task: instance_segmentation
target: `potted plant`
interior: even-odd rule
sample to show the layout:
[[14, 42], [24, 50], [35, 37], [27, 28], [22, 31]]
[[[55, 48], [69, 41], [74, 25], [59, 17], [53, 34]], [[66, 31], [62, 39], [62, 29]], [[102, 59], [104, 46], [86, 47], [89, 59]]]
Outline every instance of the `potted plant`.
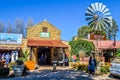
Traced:
[[28, 58], [30, 54], [26, 49], [24, 53], [23, 51], [23, 57], [22, 58], [25, 64], [25, 67], [29, 70], [34, 70], [35, 68], [35, 61], [32, 61], [28, 60]]
[[19, 60], [16, 60], [15, 64], [16, 62], [16, 64], [12, 66], [14, 72], [14, 76], [18, 77], [22, 76], [23, 72], [25, 66], [22, 60], [21, 59], [17, 59]]

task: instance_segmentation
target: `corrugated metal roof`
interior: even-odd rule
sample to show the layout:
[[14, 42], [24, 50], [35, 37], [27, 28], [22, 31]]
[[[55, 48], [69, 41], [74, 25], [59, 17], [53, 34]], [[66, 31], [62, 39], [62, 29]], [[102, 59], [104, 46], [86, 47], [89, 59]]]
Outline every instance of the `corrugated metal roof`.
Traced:
[[68, 46], [63, 43], [61, 42], [63, 41], [57, 40], [34, 40], [30, 39], [32, 40], [28, 39], [27, 42], [27, 46], [40, 46], [53, 47], [62, 47], [67, 48]]

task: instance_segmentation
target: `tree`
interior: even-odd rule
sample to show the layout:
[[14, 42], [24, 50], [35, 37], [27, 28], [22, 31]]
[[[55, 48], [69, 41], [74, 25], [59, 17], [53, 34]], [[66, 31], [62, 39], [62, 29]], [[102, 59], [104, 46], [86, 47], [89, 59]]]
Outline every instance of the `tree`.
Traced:
[[33, 19], [32, 18], [28, 18], [27, 28], [33, 25]]
[[89, 27], [87, 26], [82, 26], [82, 27], [78, 29], [78, 38], [83, 38], [87, 39], [88, 38], [88, 34], [93, 30]]
[[116, 50], [116, 55], [114, 56], [119, 57], [120, 57], [120, 48], [119, 48], [117, 49]]
[[115, 38], [116, 36], [116, 34], [118, 30], [118, 26], [115, 20], [113, 18], [112, 21], [112, 26], [108, 29], [107, 34], [109, 40], [111, 40]]
[[7, 28], [6, 32], [8, 33], [12, 33], [12, 26], [10, 22], [7, 23]]
[[81, 50], [85, 52], [87, 56], [90, 56], [91, 51], [94, 51], [95, 47], [93, 43], [89, 41], [85, 40], [78, 39], [76, 40], [70, 41], [69, 44], [71, 47], [71, 53], [76, 55], [79, 56], [79, 51], [81, 51]]
[[1, 20], [0, 22], [0, 33], [3, 33], [4, 31], [4, 27], [5, 27], [3, 22]]
[[25, 30], [24, 32], [25, 29], [24, 24], [24, 20], [22, 19], [17, 18], [15, 21], [15, 28], [16, 32], [15, 33], [19, 34], [23, 34], [23, 37], [25, 37]]
[[26, 38], [26, 33], [27, 35], [26, 31], [27, 33], [27, 28], [28, 28], [33, 25], [33, 19], [32, 18], [28, 18], [28, 22], [26, 26], [25, 33], [24, 32]]

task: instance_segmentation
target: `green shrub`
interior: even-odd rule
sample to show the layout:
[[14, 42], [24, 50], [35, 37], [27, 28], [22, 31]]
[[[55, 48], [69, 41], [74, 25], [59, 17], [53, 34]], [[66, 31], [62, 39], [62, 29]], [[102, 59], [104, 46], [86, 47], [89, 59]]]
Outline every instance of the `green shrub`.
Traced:
[[17, 66], [18, 65], [22, 65], [23, 63], [23, 61], [19, 59], [17, 60], [16, 61]]
[[109, 72], [109, 66], [101, 66], [100, 71], [101, 73], [106, 74]]
[[77, 66], [76, 69], [79, 70], [83, 71], [88, 72], [88, 66], [84, 64], [81, 64]]
[[8, 65], [9, 68], [12, 69], [10, 68], [14, 67], [12, 66], [17, 64], [15, 62], [10, 62]]

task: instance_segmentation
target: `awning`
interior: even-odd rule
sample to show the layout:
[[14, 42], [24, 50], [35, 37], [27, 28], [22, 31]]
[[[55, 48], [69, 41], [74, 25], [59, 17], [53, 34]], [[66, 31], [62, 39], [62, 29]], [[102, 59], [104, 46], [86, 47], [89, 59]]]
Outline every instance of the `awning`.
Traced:
[[95, 40], [91, 40], [94, 44], [97, 49], [109, 49], [120, 48], [120, 41], [116, 41], [116, 46], [114, 46], [114, 41], [106, 40], [97, 40], [99, 41]]
[[32, 40], [28, 39], [27, 42], [27, 46], [41, 46], [45, 47], [43, 46], [48, 47], [60, 47], [67, 48], [68, 46], [63, 43], [61, 42], [63, 41], [57, 40]]
[[0, 50], [20, 50], [21, 47], [14, 47], [4, 46], [0, 46]]

